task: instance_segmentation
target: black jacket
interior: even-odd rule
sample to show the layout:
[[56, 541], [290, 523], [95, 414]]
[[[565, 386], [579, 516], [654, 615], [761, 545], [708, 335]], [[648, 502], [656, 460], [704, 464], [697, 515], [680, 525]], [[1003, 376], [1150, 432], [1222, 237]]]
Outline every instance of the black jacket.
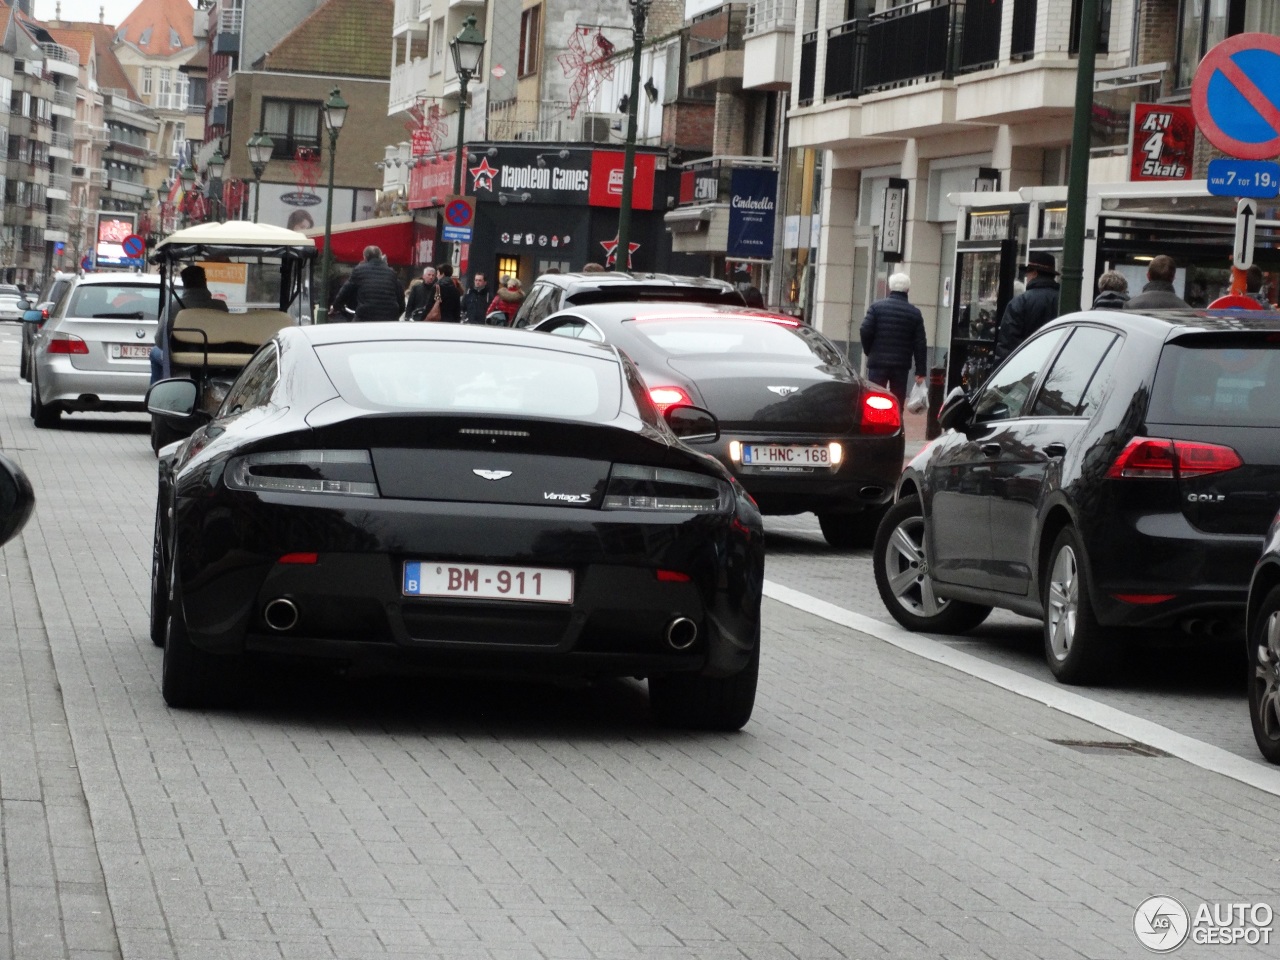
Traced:
[[472, 287], [462, 297], [463, 322], [479, 324], [485, 324], [487, 307], [493, 296], [491, 289], [487, 285], [480, 288]]
[[1185, 309], [1188, 305], [1185, 300], [1178, 296], [1171, 281], [1151, 280], [1143, 286], [1143, 291], [1128, 302], [1126, 309], [1137, 310]]
[[422, 320], [430, 309], [434, 301], [435, 281], [429, 283], [425, 282], [415, 284], [409, 291], [406, 303], [406, 319], [411, 321]]
[[349, 278], [343, 285], [334, 301], [334, 308], [354, 306], [356, 321], [397, 321], [405, 308], [405, 298], [399, 279], [391, 268], [381, 261], [365, 261], [356, 266]]
[[461, 321], [461, 302], [462, 294], [456, 281], [451, 277], [439, 277], [436, 286], [440, 293], [441, 321], [457, 323]]
[[1100, 292], [1092, 305], [1093, 309], [1102, 309], [1121, 310], [1125, 309], [1129, 299], [1127, 295], [1115, 290], [1105, 290]]
[[927, 359], [927, 341], [923, 317], [920, 310], [909, 302], [906, 292], [891, 292], [888, 297], [872, 303], [860, 327], [860, 338], [868, 368], [908, 370], [914, 362], [916, 376], [925, 376]]
[[1059, 285], [1050, 277], [1038, 276], [1027, 284], [1025, 292], [1011, 300], [1007, 306], [999, 326], [995, 356], [997, 360], [1002, 360], [1043, 325], [1057, 317], [1059, 309]]

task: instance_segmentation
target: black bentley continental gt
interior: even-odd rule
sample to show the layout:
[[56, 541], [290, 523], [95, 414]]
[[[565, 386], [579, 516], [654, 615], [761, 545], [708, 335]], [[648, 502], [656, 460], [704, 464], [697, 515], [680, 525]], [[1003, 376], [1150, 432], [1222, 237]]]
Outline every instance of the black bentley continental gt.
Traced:
[[[161, 450], [152, 585], [151, 638], [164, 648], [162, 695], [174, 708], [213, 704], [235, 692], [245, 658], [260, 654], [327, 658], [340, 666], [362, 661], [395, 669], [648, 678], [652, 712], [665, 724], [738, 730], [752, 713], [758, 674], [763, 555], [762, 520], [751, 498], [719, 462], [685, 444], [715, 443], [719, 427], [708, 411], [688, 406], [659, 415], [634, 364], [612, 345], [539, 337], [521, 331], [445, 324], [364, 323], [285, 328], [253, 357], [216, 411], [189, 439]], [[151, 387], [149, 412], [180, 418], [194, 415], [194, 383], [168, 379]]]
[[836, 347], [816, 330], [795, 319], [759, 310], [677, 302], [574, 304], [546, 318], [533, 329], [556, 337], [614, 343], [636, 362], [659, 409], [690, 404], [708, 409], [718, 420], [723, 436], [708, 448], [751, 494], [764, 514], [816, 513], [827, 543], [838, 548], [869, 546], [890, 502], [902, 464], [905, 443], [900, 410], [893, 395], [863, 380]]

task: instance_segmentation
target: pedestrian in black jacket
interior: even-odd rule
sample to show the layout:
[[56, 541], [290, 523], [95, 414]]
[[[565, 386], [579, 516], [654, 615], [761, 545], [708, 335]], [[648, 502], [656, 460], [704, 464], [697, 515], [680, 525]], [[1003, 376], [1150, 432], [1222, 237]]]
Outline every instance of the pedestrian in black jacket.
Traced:
[[453, 276], [452, 264], [446, 262], [441, 264], [437, 268], [437, 287], [441, 309], [440, 321], [458, 323], [462, 321], [461, 310], [461, 304], [462, 292], [459, 285]]
[[486, 320], [486, 309], [494, 294], [487, 284], [486, 278], [484, 273], [477, 271], [473, 275], [471, 288], [462, 296], [463, 323], [484, 324]]
[[926, 367], [927, 338], [921, 311], [909, 302], [910, 277], [904, 273], [895, 273], [888, 279], [889, 295], [871, 305], [860, 327], [860, 340], [867, 363], [867, 379], [874, 383], [887, 386], [902, 404], [906, 402], [908, 376], [914, 362], [916, 383], [922, 382]]
[[337, 295], [330, 311], [331, 315], [345, 307], [354, 306], [356, 322], [375, 321], [396, 321], [405, 310], [405, 298], [400, 281], [395, 272], [384, 261], [380, 248], [372, 245], [363, 249], [364, 261], [356, 267]]
[[424, 319], [434, 302], [436, 275], [435, 267], [427, 266], [423, 268], [421, 282], [415, 282], [409, 291], [406, 300], [406, 319], [410, 321], [420, 321]]
[[1059, 286], [1055, 279], [1057, 275], [1056, 263], [1052, 255], [1043, 251], [1032, 251], [1024, 265], [1026, 284], [1025, 292], [1009, 301], [999, 325], [995, 355], [997, 362], [1001, 361], [1043, 325], [1057, 317], [1059, 309]]

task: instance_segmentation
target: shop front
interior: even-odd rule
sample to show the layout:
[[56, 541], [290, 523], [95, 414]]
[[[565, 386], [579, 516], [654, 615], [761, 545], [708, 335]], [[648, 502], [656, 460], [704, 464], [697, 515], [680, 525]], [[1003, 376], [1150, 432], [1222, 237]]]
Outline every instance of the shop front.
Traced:
[[[464, 154], [464, 192], [476, 200], [471, 242], [459, 245], [455, 263], [466, 275], [480, 270], [490, 276], [515, 275], [528, 287], [541, 273], [578, 271], [591, 262], [609, 269], [626, 268], [627, 256], [618, 250], [618, 215], [622, 191], [624, 152], [556, 143], [502, 143], [468, 144]], [[667, 151], [637, 147], [633, 177], [629, 262], [633, 270], [706, 273], [707, 258], [673, 254], [662, 216], [679, 189], [674, 173], [667, 169]], [[421, 160], [411, 172], [409, 205], [416, 217], [433, 219], [452, 190], [452, 156], [432, 161]]]

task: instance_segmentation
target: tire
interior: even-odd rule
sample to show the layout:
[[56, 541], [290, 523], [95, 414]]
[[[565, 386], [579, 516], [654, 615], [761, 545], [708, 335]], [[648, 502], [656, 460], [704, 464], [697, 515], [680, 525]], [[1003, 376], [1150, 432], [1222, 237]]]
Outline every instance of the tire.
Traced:
[[1249, 688], [1249, 704], [1251, 723], [1257, 745], [1264, 758], [1272, 764], [1280, 764], [1280, 586], [1276, 586], [1266, 595], [1249, 638], [1250, 661]]
[[188, 434], [168, 424], [163, 418], [152, 416], [151, 420], [150, 435], [151, 445], [154, 453], [158, 454], [162, 448], [172, 443], [186, 439]]
[[1099, 624], [1091, 605], [1087, 571], [1087, 559], [1077, 533], [1072, 527], [1065, 527], [1058, 535], [1050, 552], [1041, 587], [1044, 612], [1043, 636], [1046, 661], [1056, 679], [1067, 684], [1094, 683], [1111, 679], [1117, 672], [1124, 650], [1118, 636]]
[[903, 498], [889, 508], [879, 526], [875, 539], [872, 556], [875, 581], [883, 603], [896, 621], [908, 630], [952, 634], [965, 632], [978, 626], [989, 616], [992, 607], [936, 596], [928, 569], [924, 539], [925, 527], [920, 500], [915, 496]]
[[58, 407], [41, 403], [39, 396], [38, 382], [32, 370], [30, 406], [29, 410], [31, 418], [35, 427], [42, 429], [56, 428], [60, 421], [61, 411]]
[[213, 655], [199, 649], [191, 641], [188, 634], [177, 575], [176, 550], [171, 550], [172, 561], [168, 566], [168, 596], [166, 604], [166, 626], [162, 670], [162, 694], [169, 707], [177, 709], [201, 708], [220, 705], [227, 700], [234, 667], [238, 658]]
[[154, 646], [161, 647], [165, 645], [167, 626], [167, 602], [168, 598], [167, 573], [163, 560], [163, 542], [162, 507], [158, 498], [153, 545], [153, 557], [151, 579], [150, 614], [150, 636]]
[[31, 377], [31, 373], [30, 369], [31, 363], [30, 350], [27, 342], [24, 336], [21, 352], [19, 375], [20, 380], [30, 381]]
[[818, 519], [824, 538], [831, 547], [839, 549], [866, 548], [873, 545], [880, 522], [886, 511], [876, 508], [870, 508], [857, 513], [818, 513]]
[[664, 726], [733, 732], [741, 729], [749, 720], [753, 711], [758, 681], [760, 650], [758, 629], [755, 648], [746, 667], [737, 674], [721, 678], [706, 677], [695, 673], [680, 673], [651, 676], [648, 681], [651, 710], [656, 720]]

